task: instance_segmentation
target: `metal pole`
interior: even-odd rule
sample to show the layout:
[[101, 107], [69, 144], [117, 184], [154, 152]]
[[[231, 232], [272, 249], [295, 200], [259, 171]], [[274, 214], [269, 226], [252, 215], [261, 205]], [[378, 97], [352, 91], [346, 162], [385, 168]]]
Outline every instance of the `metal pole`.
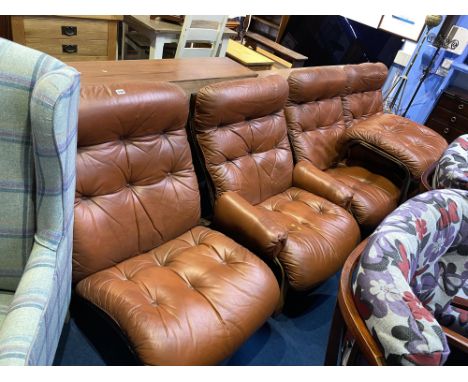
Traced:
[[430, 62], [427, 67], [423, 70], [423, 74], [407, 106], [402, 116], [405, 117], [415, 98], [420, 88], [429, 74], [432, 66], [440, 50], [441, 46], [439, 44], [435, 52], [432, 57]]
[[[390, 90], [386, 98], [388, 98], [397, 85], [398, 83], [399, 85], [390, 103], [390, 108], [392, 111], [397, 101], [399, 96], [404, 93], [403, 90], [405, 88], [408, 75], [414, 64], [420, 52], [421, 48], [427, 37], [431, 28], [427, 27], [425, 34], [420, 44], [418, 45], [416, 50], [412, 56], [411, 60], [409, 64], [406, 68], [403, 74], [401, 74], [394, 85]], [[401, 104], [401, 99], [400, 102]]]

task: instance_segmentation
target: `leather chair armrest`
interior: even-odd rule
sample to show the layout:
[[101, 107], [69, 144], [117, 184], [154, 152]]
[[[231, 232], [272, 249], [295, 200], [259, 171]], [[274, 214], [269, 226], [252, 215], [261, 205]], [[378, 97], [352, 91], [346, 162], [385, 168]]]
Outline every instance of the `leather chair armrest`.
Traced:
[[255, 253], [272, 258], [276, 257], [283, 247], [288, 235], [287, 229], [276, 222], [269, 216], [268, 211], [252, 205], [239, 194], [232, 192], [224, 192], [216, 201], [214, 209], [214, 216], [213, 221], [215, 226], [232, 238]]
[[429, 165], [439, 159], [447, 147], [447, 143], [443, 137], [433, 130], [399, 115], [387, 114], [376, 114], [364, 120], [357, 122], [352, 126], [347, 128], [341, 139], [341, 144], [351, 144], [354, 142], [371, 146], [380, 152], [389, 159], [398, 164], [405, 167], [413, 179], [418, 180]]
[[335, 179], [309, 162], [303, 161], [297, 163], [293, 172], [293, 185], [310, 192], [344, 208], [349, 210], [354, 193], [352, 189], [343, 183]]

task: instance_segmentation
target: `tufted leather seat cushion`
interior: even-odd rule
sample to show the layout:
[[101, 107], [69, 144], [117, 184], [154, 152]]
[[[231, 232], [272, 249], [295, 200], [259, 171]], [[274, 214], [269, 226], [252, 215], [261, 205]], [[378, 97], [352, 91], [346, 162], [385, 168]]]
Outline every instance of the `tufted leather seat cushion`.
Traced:
[[184, 92], [173, 84], [144, 82], [82, 87], [79, 121], [74, 237], [73, 274], [77, 293], [106, 313], [120, 328], [129, 339], [135, 352], [144, 364], [159, 365], [215, 364], [228, 356], [268, 318], [278, 304], [279, 286], [271, 270], [253, 254], [221, 233], [198, 226], [200, 215], [200, 198], [185, 129], [188, 112], [188, 101]]
[[[326, 279], [339, 270], [345, 259], [359, 240], [359, 230], [356, 222], [346, 210], [304, 190], [293, 188], [293, 161], [287, 135], [287, 127], [283, 109], [288, 93], [288, 85], [284, 78], [274, 75], [261, 78], [218, 83], [201, 89], [197, 96], [194, 116], [196, 136], [204, 157], [207, 168], [216, 189], [218, 200], [228, 191], [237, 193], [244, 199], [236, 212], [242, 210], [246, 221], [273, 220], [276, 233], [283, 227], [287, 232], [287, 238], [277, 235], [274, 241], [275, 254], [284, 268], [290, 285], [296, 290], [306, 290]], [[222, 223], [232, 219], [230, 212], [216, 207], [215, 212], [223, 216], [215, 216], [215, 221]], [[252, 243], [251, 232], [244, 231], [245, 243]], [[221, 228], [228, 232], [233, 232], [232, 225], [225, 224]], [[266, 214], [258, 212], [260, 207], [275, 212]], [[239, 227], [234, 228], [237, 239], [241, 235]], [[252, 208], [246, 208], [244, 204], [250, 204]], [[272, 254], [258, 253], [264, 256]]]
[[199, 226], [155, 249], [90, 276], [78, 284], [77, 291], [84, 297], [99, 307], [111, 317], [135, 345], [135, 349], [144, 363], [154, 365], [189, 365], [216, 364], [228, 356], [258, 328], [272, 311], [272, 302], [278, 301], [279, 294], [274, 277], [265, 264], [243, 247], [218, 232]]
[[359, 230], [352, 216], [342, 208], [322, 198], [295, 187], [291, 187], [284, 192], [267, 199], [258, 206], [274, 212], [275, 220], [281, 225], [288, 229], [288, 239], [278, 257], [284, 268], [290, 285], [297, 290], [304, 290], [330, 276], [340, 269], [349, 254], [355, 248], [359, 234]]
[[344, 166], [329, 169], [325, 172], [331, 175], [337, 180], [345, 184], [352, 189], [354, 193], [351, 205], [352, 212], [358, 223], [366, 226], [375, 227], [391, 212], [397, 207], [400, 196], [400, 190], [390, 181], [386, 178], [371, 172], [362, 167], [355, 166], [351, 167]]
[[447, 146], [445, 139], [428, 127], [419, 124], [401, 116], [390, 114], [379, 114], [355, 124], [350, 128], [347, 129], [344, 137], [345, 140], [354, 140], [363, 141], [378, 147], [393, 156], [399, 159], [408, 169], [413, 177], [419, 179], [421, 175], [431, 164], [439, 159]]

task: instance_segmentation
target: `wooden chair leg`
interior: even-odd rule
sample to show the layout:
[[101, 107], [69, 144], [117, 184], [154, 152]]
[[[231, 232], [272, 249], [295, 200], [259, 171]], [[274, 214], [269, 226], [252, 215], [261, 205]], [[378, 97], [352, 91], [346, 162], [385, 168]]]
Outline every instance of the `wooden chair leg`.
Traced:
[[338, 365], [343, 335], [345, 324], [337, 301], [335, 308], [332, 322], [331, 326], [325, 359], [324, 366], [334, 366]]
[[356, 342], [354, 341], [352, 341], [351, 345], [351, 349], [347, 365], [351, 366], [353, 365], [357, 365], [358, 363], [358, 357], [360, 353], [359, 350], [359, 348]]

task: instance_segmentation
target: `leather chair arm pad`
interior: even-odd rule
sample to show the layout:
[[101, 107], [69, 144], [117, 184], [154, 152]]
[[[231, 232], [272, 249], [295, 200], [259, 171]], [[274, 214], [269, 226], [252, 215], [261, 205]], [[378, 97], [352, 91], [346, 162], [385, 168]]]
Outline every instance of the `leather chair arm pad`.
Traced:
[[272, 258], [276, 257], [283, 247], [288, 235], [287, 229], [276, 222], [269, 215], [269, 211], [252, 205], [239, 194], [232, 192], [224, 192], [216, 201], [214, 209], [214, 223], [218, 228], [229, 236], [255, 253]]
[[447, 143], [443, 137], [433, 130], [427, 127], [400, 116], [391, 114], [379, 114], [359, 122], [347, 129], [343, 137], [341, 144], [345, 144], [351, 141], [360, 141], [371, 145], [394, 158], [406, 167], [413, 177], [419, 179], [422, 174], [431, 164], [439, 159], [447, 147]]
[[335, 179], [309, 162], [301, 161], [295, 166], [293, 173], [293, 184], [294, 186], [302, 189], [324, 198], [337, 205], [349, 210], [353, 197], [354, 193], [352, 189], [340, 181]]

